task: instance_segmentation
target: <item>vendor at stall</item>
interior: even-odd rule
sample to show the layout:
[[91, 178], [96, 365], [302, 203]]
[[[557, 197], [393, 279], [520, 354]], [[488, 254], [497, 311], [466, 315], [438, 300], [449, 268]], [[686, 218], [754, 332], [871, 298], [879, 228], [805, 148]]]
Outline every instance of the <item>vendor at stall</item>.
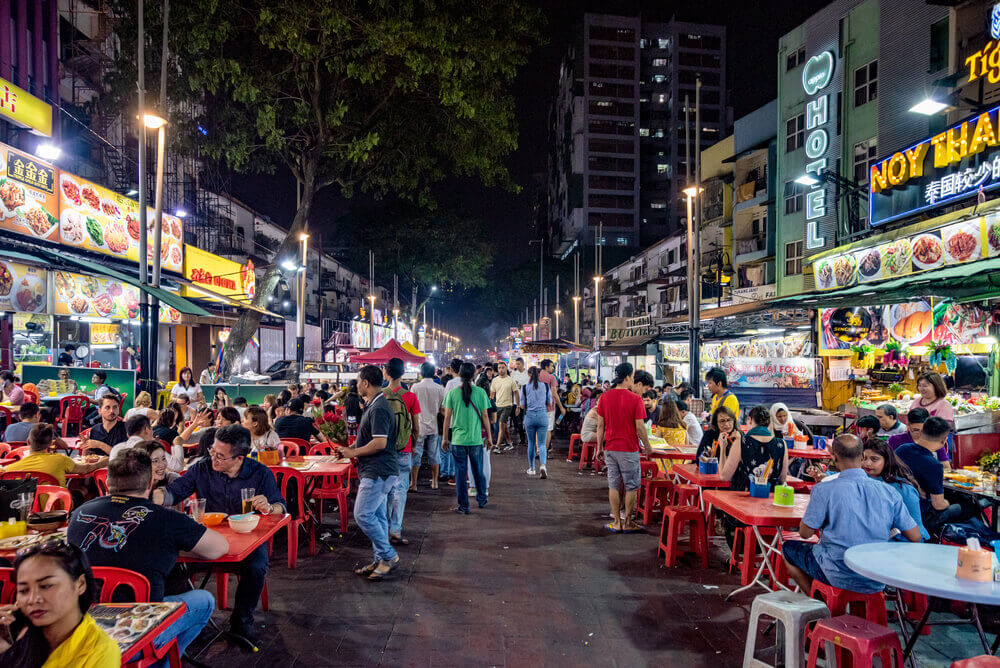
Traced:
[[927, 372], [918, 377], [917, 384], [917, 391], [920, 396], [914, 399], [909, 408], [922, 408], [928, 411], [930, 417], [939, 417], [953, 424], [954, 420], [954, 409], [947, 399], [947, 390], [944, 379], [940, 374], [933, 372]]

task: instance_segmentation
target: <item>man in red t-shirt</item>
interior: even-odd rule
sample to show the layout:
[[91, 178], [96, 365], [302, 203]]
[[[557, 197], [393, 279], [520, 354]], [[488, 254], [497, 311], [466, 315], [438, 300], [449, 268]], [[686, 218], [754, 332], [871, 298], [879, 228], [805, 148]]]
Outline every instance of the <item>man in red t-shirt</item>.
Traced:
[[539, 380], [549, 386], [554, 403], [549, 406], [548, 413], [548, 430], [546, 434], [546, 451], [551, 453], [551, 439], [555, 424], [555, 412], [558, 407], [560, 414], [565, 414], [565, 409], [560, 401], [558, 381], [554, 375], [555, 365], [551, 360], [543, 359], [540, 363], [540, 369]]
[[[413, 444], [419, 436], [419, 422], [417, 415], [421, 412], [417, 396], [402, 385], [400, 379], [404, 371], [404, 362], [399, 358], [391, 358], [385, 368], [390, 384], [382, 391], [387, 396], [394, 395], [400, 398], [410, 415], [411, 435], [404, 450], [398, 450], [398, 463], [400, 472], [395, 486], [387, 496], [388, 531], [390, 542], [395, 545], [407, 545], [409, 541], [401, 537], [402, 525], [410, 479], [411, 454]], [[396, 448], [396, 443], [388, 443], [386, 448]], [[397, 427], [399, 424], [397, 415]]]
[[[627, 362], [616, 366], [614, 388], [603, 393], [597, 408], [598, 419], [597, 434], [597, 457], [603, 455], [606, 462], [610, 504], [613, 520], [605, 527], [614, 532], [638, 532], [643, 528], [635, 522], [637, 495], [641, 483], [640, 442], [647, 455], [653, 454], [645, 425], [646, 411], [641, 398], [631, 390], [633, 379], [633, 366]], [[621, 518], [622, 501], [619, 488], [623, 483], [625, 490], [625, 513], [626, 523], [624, 527]]]

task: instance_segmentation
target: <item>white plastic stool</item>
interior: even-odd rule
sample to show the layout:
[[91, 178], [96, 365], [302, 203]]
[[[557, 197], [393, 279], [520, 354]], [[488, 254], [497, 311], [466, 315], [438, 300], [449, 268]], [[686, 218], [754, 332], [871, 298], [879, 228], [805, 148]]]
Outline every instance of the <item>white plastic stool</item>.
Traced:
[[830, 613], [826, 605], [821, 601], [812, 599], [801, 593], [786, 591], [778, 591], [757, 596], [753, 601], [743, 664], [744, 668], [759, 668], [773, 665], [754, 658], [758, 624], [761, 616], [766, 615], [773, 618], [782, 625], [784, 631], [785, 659], [785, 668], [799, 668], [805, 664], [804, 635], [808, 622], [830, 617]]

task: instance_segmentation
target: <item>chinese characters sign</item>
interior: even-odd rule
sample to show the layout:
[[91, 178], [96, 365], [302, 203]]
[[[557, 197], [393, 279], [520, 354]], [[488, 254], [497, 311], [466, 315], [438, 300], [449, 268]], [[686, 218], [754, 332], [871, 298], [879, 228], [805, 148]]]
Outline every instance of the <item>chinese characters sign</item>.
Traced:
[[54, 184], [57, 172], [53, 167], [19, 151], [0, 145], [0, 228], [39, 239], [59, 242], [58, 216], [59, 204], [54, 192]]
[[36, 133], [48, 137], [52, 136], [52, 110], [51, 106], [35, 96], [5, 80], [0, 78], [0, 114], [6, 117], [19, 126], [32, 129]]
[[1000, 121], [997, 107], [970, 119], [903, 151], [899, 151], [871, 167], [870, 176], [869, 218], [872, 225], [877, 225], [977, 194], [1000, 186]]

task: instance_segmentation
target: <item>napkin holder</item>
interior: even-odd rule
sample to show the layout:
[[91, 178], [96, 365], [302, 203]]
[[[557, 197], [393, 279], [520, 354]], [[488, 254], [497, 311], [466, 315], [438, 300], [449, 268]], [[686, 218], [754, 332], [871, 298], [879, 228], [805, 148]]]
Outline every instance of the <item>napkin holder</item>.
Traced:
[[718, 474], [718, 459], [713, 457], [714, 458], [700, 459], [698, 463], [698, 469], [701, 474], [706, 475], [714, 475]]
[[260, 463], [269, 466], [276, 466], [280, 464], [280, 453], [276, 450], [260, 450], [258, 453], [258, 459]]
[[748, 490], [751, 497], [765, 499], [770, 497], [770, 484], [768, 483], [760, 484], [755, 481], [751, 481], [749, 490]]
[[993, 553], [982, 549], [972, 549], [968, 547], [958, 547], [958, 553], [956, 577], [967, 580], [984, 582], [993, 581]]
[[774, 489], [774, 496], [773, 503], [775, 506], [790, 507], [794, 506], [794, 490], [792, 487], [785, 485], [776, 485]]

